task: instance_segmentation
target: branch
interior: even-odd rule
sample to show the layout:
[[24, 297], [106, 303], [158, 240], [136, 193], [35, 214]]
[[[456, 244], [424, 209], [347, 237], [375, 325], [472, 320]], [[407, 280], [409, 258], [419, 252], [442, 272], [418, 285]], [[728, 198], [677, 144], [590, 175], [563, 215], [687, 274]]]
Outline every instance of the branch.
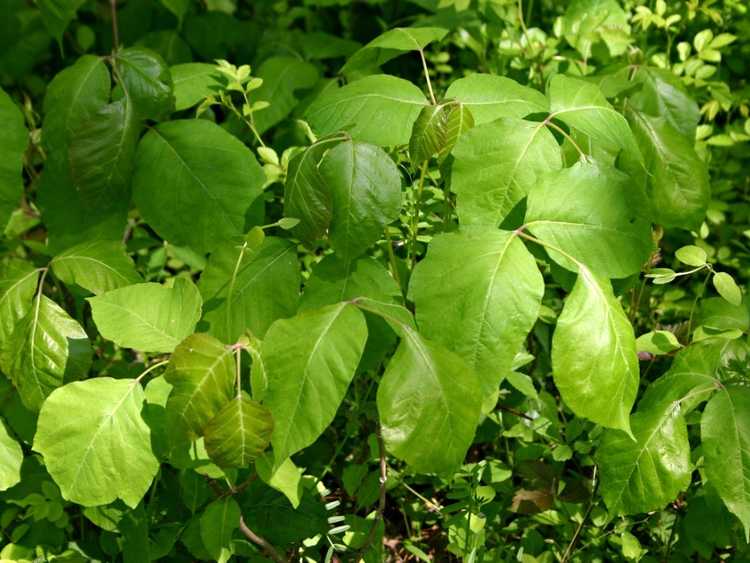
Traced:
[[110, 0], [111, 18], [112, 22], [113, 44], [113, 51], [117, 51], [119, 47], [119, 36], [117, 16], [117, 0]]
[[252, 531], [246, 524], [243, 517], [240, 515], [239, 526], [241, 531], [251, 542], [261, 547], [266, 554], [272, 559], [278, 563], [286, 563], [285, 559], [269, 542]]

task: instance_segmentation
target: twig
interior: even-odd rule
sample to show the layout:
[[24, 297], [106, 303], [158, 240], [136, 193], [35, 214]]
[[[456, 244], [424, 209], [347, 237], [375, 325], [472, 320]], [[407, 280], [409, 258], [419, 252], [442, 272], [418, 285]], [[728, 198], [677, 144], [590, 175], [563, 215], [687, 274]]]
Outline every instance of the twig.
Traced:
[[117, 51], [119, 47], [119, 36], [117, 16], [117, 0], [110, 0], [111, 18], [112, 22], [113, 44], [113, 51]]
[[561, 560], [561, 563], [566, 563], [572, 554], [576, 544], [579, 538], [584, 525], [590, 514], [593, 508], [596, 495], [599, 483], [597, 479], [597, 466], [594, 466], [592, 478], [594, 482], [591, 495], [587, 509], [582, 518], [570, 542], [567, 547]]
[[243, 517], [240, 515], [239, 525], [241, 532], [252, 542], [261, 547], [266, 554], [272, 559], [278, 563], [286, 563], [285, 559], [269, 542], [252, 531], [246, 524]]

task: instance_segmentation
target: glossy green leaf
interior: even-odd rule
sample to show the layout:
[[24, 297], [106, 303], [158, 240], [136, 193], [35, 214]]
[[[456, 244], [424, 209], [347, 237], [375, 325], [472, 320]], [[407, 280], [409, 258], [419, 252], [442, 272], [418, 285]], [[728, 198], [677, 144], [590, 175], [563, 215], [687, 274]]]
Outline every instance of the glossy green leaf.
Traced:
[[27, 262], [19, 259], [10, 259], [0, 265], [0, 367], [4, 371], [8, 371], [8, 365], [4, 362], [4, 357], [11, 358], [13, 353], [4, 353], [8, 346], [9, 339], [17, 323], [26, 316], [32, 306], [32, 301], [37, 287], [40, 271]]
[[410, 158], [413, 166], [417, 167], [422, 163], [435, 155], [440, 163], [452, 150], [462, 133], [472, 128], [474, 124], [473, 118], [468, 108], [460, 102], [454, 101], [447, 101], [434, 106], [427, 106], [420, 113], [414, 124], [409, 145]]
[[241, 515], [240, 508], [236, 501], [231, 496], [216, 500], [209, 505], [200, 517], [200, 534], [203, 544], [213, 560], [219, 562], [227, 562], [232, 552], [231, 540], [234, 531], [238, 528]]
[[206, 252], [233, 236], [244, 233], [245, 211], [261, 193], [265, 178], [261, 168], [248, 148], [237, 139], [215, 124], [204, 119], [170, 121], [150, 129], [139, 144], [136, 157], [136, 170], [133, 180], [133, 198], [144, 217], [160, 236], [177, 245], [189, 245], [197, 252]]
[[438, 27], [396, 27], [383, 33], [355, 52], [341, 69], [340, 73], [346, 75], [352, 74], [358, 71], [371, 71], [378, 68], [390, 60], [404, 53], [412, 51], [419, 51], [432, 42], [441, 40], [449, 31]]
[[24, 456], [23, 452], [19, 443], [11, 437], [5, 424], [0, 419], [0, 491], [4, 491], [21, 481], [21, 466]]
[[249, 329], [256, 337], [262, 338], [270, 325], [277, 319], [292, 316], [296, 310], [299, 297], [300, 271], [295, 245], [283, 239], [268, 236], [259, 248], [252, 249], [248, 244], [226, 243], [213, 252], [198, 284], [204, 303], [204, 319], [208, 324], [208, 332], [226, 343], [233, 343]]
[[201, 313], [201, 296], [194, 284], [186, 278], [175, 278], [173, 287], [149, 282], [122, 287], [88, 299], [91, 306], [94, 321], [102, 336], [120, 346], [148, 352], [171, 352], [186, 337], [192, 333]]
[[23, 180], [22, 176], [23, 162], [23, 156], [28, 143], [28, 133], [25, 126], [23, 114], [6, 92], [0, 88], [0, 121], [3, 125], [3, 133], [0, 137], [0, 230], [4, 230], [13, 211], [19, 206], [23, 190]]
[[332, 421], [356, 370], [367, 338], [367, 330], [363, 314], [355, 307], [345, 302], [304, 312], [295, 317], [276, 321], [269, 330], [263, 342], [262, 356], [268, 381], [263, 403], [271, 410], [275, 427], [272, 442], [276, 459], [282, 461], [287, 457], [314, 442]]
[[273, 428], [273, 421], [270, 411], [243, 391], [228, 402], [209, 422], [204, 429], [205, 446], [208, 454], [212, 461], [221, 467], [234, 467], [241, 468], [248, 467], [270, 444]]
[[135, 270], [133, 262], [125, 251], [124, 245], [117, 241], [91, 241], [74, 246], [57, 255], [50, 263], [54, 275], [66, 284], [75, 284], [97, 295], [115, 289], [143, 281]]
[[516, 204], [527, 195], [528, 191], [539, 182], [543, 174], [562, 169], [562, 158], [560, 148], [552, 134], [539, 123], [512, 118], [501, 118], [496, 121], [479, 126], [465, 133], [458, 142], [452, 154], [454, 158], [451, 171], [451, 190], [457, 194], [457, 211], [460, 223], [464, 225], [480, 224], [496, 225], [502, 221]]
[[321, 176], [331, 193], [333, 208], [329, 234], [332, 247], [344, 260], [357, 257], [382, 236], [385, 226], [397, 218], [401, 208], [401, 177], [398, 169], [386, 152], [376, 146], [359, 142], [349, 141], [338, 144], [327, 153], [320, 165]]
[[424, 94], [412, 83], [403, 79], [388, 75], [374, 75], [360, 79], [334, 91], [326, 91], [311, 104], [305, 114], [313, 129], [322, 136], [342, 130], [348, 131], [353, 139], [381, 146], [403, 145], [409, 142], [413, 125], [422, 109], [427, 103]]
[[606, 427], [630, 431], [629, 415], [638, 390], [639, 374], [633, 328], [613, 293], [609, 280], [599, 279], [582, 266], [572, 291], [566, 299], [557, 323], [552, 342], [552, 361], [554, 381], [566, 405], [578, 416], [586, 418]]
[[198, 333], [189, 336], [176, 347], [170, 359], [170, 366], [165, 375], [166, 380], [173, 388], [166, 405], [168, 426], [171, 432], [176, 433], [178, 438], [190, 435], [194, 437], [202, 435], [204, 428], [231, 399], [235, 393], [236, 372], [232, 350], [210, 335]]
[[[621, 278], [638, 272], [649, 257], [653, 246], [649, 221], [645, 219], [629, 176], [607, 165], [590, 161], [580, 161], [570, 168], [544, 176], [540, 182], [530, 190], [527, 203], [526, 226], [535, 236], [582, 262], [599, 277]], [[576, 264], [563, 254], [548, 246], [547, 251], [553, 260], [567, 269], [577, 271]]]
[[743, 387], [726, 387], [713, 397], [706, 406], [701, 419], [701, 437], [704, 455], [706, 476], [729, 510], [739, 518], [745, 530], [746, 541], [750, 534], [750, 390]]
[[722, 298], [718, 297], [700, 299], [700, 306], [695, 319], [696, 326], [702, 326], [722, 331], [727, 330], [739, 329], [744, 332], [750, 330], [750, 310], [744, 305], [734, 305]]
[[406, 325], [401, 325], [402, 341], [387, 366], [378, 388], [377, 399], [383, 438], [389, 452], [397, 458], [406, 461], [414, 471], [422, 473], [450, 474], [460, 466], [472, 441], [479, 419], [482, 397], [480, 380], [459, 356], [428, 340]]
[[[48, 231], [51, 252], [58, 252], [76, 244], [94, 239], [119, 239], [124, 233], [128, 204], [127, 193], [118, 193], [124, 199], [112, 199], [106, 202], [108, 209], [91, 210], [84, 193], [79, 190], [72, 179], [69, 156], [69, 145], [82, 124], [86, 123], [95, 128], [97, 123], [91, 123], [91, 118], [108, 104], [111, 86], [111, 79], [105, 63], [98, 57], [85, 55], [57, 75], [48, 86], [44, 101], [44, 119], [42, 131], [42, 139], [47, 158], [38, 190], [38, 203], [42, 212], [42, 218]], [[92, 150], [101, 148], [94, 144]]]
[[600, 470], [601, 488], [602, 495], [609, 511], [615, 514], [636, 514], [660, 509], [673, 500], [689, 486], [692, 469], [686, 423], [678, 407], [671, 403], [664, 403], [651, 409], [634, 413], [630, 423], [635, 441], [624, 432], [617, 430], [606, 430], [596, 459]]
[[333, 253], [316, 264], [305, 286], [300, 303], [300, 310], [311, 309], [350, 300], [361, 297], [366, 297], [385, 302], [393, 302], [401, 297], [401, 292], [399, 286], [382, 263], [370, 257], [362, 257], [353, 261], [344, 261]]
[[85, 207], [95, 213], [130, 199], [130, 187], [135, 149], [140, 127], [133, 112], [133, 105], [127, 97], [113, 103], [103, 106], [82, 123], [77, 126], [71, 136], [69, 155], [72, 181], [80, 194]]
[[703, 220], [709, 203], [711, 193], [708, 172], [706, 165], [693, 148], [694, 140], [683, 136], [664, 119], [630, 111], [628, 117], [644, 156], [648, 177], [649, 193], [655, 213], [655, 220], [664, 226], [697, 229]]
[[42, 406], [33, 448], [44, 456], [45, 466], [67, 500], [85, 506], [107, 505], [119, 498], [134, 509], [148, 489], [160, 465], [151, 450], [150, 431], [140, 415], [144, 399], [143, 389], [136, 380], [100, 377], [70, 384], [54, 391]]
[[270, 102], [270, 106], [257, 112], [253, 116], [257, 130], [261, 134], [276, 125], [289, 115], [299, 103], [299, 99], [305, 90], [309, 90], [317, 83], [319, 76], [317, 68], [310, 63], [295, 57], [280, 56], [270, 58], [264, 61], [256, 71], [257, 77], [264, 81], [258, 89], [252, 91], [249, 96], [250, 102], [263, 101]]
[[640, 65], [633, 69], [635, 73], [633, 79], [642, 85], [641, 89], [628, 98], [628, 103], [633, 105], [638, 111], [656, 117], [662, 117], [683, 136], [690, 140], [695, 138], [696, 128], [700, 119], [700, 110], [697, 103], [690, 96], [680, 77], [668, 69], [657, 68]]
[[633, 163], [642, 163], [642, 157], [635, 139], [625, 118], [610, 105], [600, 90], [595, 84], [579, 79], [557, 74], [549, 82], [549, 92], [551, 116], [587, 135], [596, 146], [615, 156], [622, 151]]
[[661, 403], [672, 402], [679, 402], [683, 413], [687, 413], [694, 409], [697, 405], [709, 398], [712, 392], [720, 388], [720, 382], [717, 376], [717, 371], [722, 364], [722, 354], [727, 345], [726, 341], [716, 339], [697, 342], [690, 345], [676, 355], [669, 370], [663, 375], [650, 384], [638, 404], [638, 410], [655, 410]]
[[223, 86], [222, 76], [216, 69], [215, 65], [204, 63], [185, 63], [170, 67], [170, 71], [172, 79], [175, 102], [175, 111], [181, 111], [192, 107], [200, 103], [204, 98], [216, 94]]
[[25, 406], [31, 410], [38, 410], [48, 395], [63, 384], [85, 377], [91, 365], [92, 349], [86, 333], [81, 326], [53, 301], [44, 295], [40, 295], [34, 300], [34, 304], [16, 325], [3, 350], [2, 365], [17, 389]]
[[299, 223], [294, 227], [293, 232], [304, 241], [311, 242], [322, 236], [329, 227], [333, 212], [333, 199], [329, 186], [322, 176], [319, 166], [322, 159], [327, 151], [349, 137], [345, 135], [332, 135], [318, 141], [293, 158], [289, 163], [284, 190], [284, 217], [299, 219]]
[[452, 82], [446, 92], [446, 98], [458, 100], [468, 107], [477, 125], [491, 122], [503, 117], [522, 118], [530, 114], [548, 112], [549, 104], [546, 98], [542, 93], [527, 86], [523, 86], [508, 77], [476, 73]]
[[482, 383], [482, 393], [486, 396], [496, 391], [499, 384], [511, 370], [514, 357], [519, 350], [537, 318], [544, 290], [544, 281], [534, 258], [514, 233], [487, 228], [466, 230], [434, 237], [429, 246], [427, 256], [415, 268], [410, 281], [409, 296], [415, 305], [417, 322], [424, 336], [461, 356], [469, 368], [477, 374]]
[[115, 55], [115, 62], [120, 80], [128, 98], [138, 116], [144, 119], [158, 119], [172, 111], [174, 104], [172, 77], [169, 68], [159, 54], [147, 48], [137, 46], [119, 50]]

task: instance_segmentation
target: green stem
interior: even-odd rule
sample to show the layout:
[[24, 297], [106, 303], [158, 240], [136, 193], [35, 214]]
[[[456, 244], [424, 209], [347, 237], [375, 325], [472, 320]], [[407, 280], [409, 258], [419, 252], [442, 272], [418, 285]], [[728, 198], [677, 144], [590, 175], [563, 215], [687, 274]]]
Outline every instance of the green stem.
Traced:
[[435, 96], [433, 90], [426, 61], [423, 50], [420, 48], [419, 52], [428, 89], [432, 105], [436, 105], [437, 104]]
[[416, 250], [419, 224], [420, 212], [422, 195], [423, 195], [424, 184], [428, 162], [426, 160], [420, 168], [420, 174], [418, 184], [417, 192], [414, 203], [414, 208], [411, 220], [411, 233], [410, 256], [412, 268], [416, 263]]
[[164, 360], [154, 364], [147, 368], [137, 377], [135, 381], [138, 382], [148, 374], [156, 369], [169, 363], [169, 360]]

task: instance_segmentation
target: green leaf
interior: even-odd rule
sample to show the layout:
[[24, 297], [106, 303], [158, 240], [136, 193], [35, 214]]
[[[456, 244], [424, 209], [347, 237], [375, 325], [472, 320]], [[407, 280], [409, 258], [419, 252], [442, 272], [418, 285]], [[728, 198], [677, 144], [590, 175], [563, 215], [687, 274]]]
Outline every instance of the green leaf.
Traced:
[[611, 55], [622, 55], [626, 50], [630, 42], [630, 27], [628, 23], [628, 15], [616, 0], [576, 0], [569, 4], [561, 21], [563, 34], [567, 42], [577, 50], [586, 59], [592, 56], [592, 47], [600, 41], [605, 43]]
[[446, 92], [446, 98], [458, 100], [470, 110], [476, 125], [492, 122], [502, 117], [522, 118], [530, 114], [548, 112], [549, 104], [544, 94], [533, 89], [519, 84], [513, 80], [506, 77], [487, 74], [476, 73], [452, 82]]
[[116, 52], [114, 60], [123, 88], [133, 107], [136, 114], [142, 119], [158, 119], [172, 111], [174, 104], [172, 77], [169, 68], [159, 54], [149, 49], [142, 47], [129, 47]]
[[470, 112], [464, 104], [454, 101], [447, 101], [434, 106], [427, 106], [420, 113], [414, 124], [409, 145], [410, 158], [413, 166], [416, 167], [433, 156], [437, 156], [438, 162], [442, 162], [451, 151], [462, 134], [473, 127], [474, 121]]
[[633, 69], [635, 73], [633, 79], [642, 85], [641, 89], [628, 98], [628, 103], [633, 105], [638, 111], [654, 117], [661, 117], [685, 138], [689, 140], [695, 139], [696, 128], [700, 119], [700, 110], [698, 104], [690, 97], [681, 79], [670, 70], [650, 67], [640, 65]]
[[0, 368], [4, 371], [8, 372], [8, 367], [3, 358], [12, 358], [14, 352], [8, 352], [9, 339], [19, 321], [26, 316], [32, 306], [32, 301], [37, 287], [40, 271], [27, 262], [13, 258], [0, 264]]
[[130, 201], [130, 187], [136, 143], [140, 129], [140, 125], [133, 112], [132, 102], [127, 97], [115, 102], [101, 107], [87, 119], [77, 126], [71, 136], [69, 154], [72, 181], [80, 194], [85, 207], [95, 213], [118, 205], [120, 201]]
[[524, 340], [536, 321], [544, 291], [544, 281], [534, 258], [514, 233], [492, 229], [472, 229], [436, 236], [430, 243], [426, 258], [417, 264], [410, 281], [409, 296], [415, 305], [417, 322], [423, 335], [459, 355], [471, 370], [477, 374], [482, 384], [482, 393], [485, 397], [496, 391], [500, 382], [510, 373], [515, 355], [522, 347]]
[[700, 308], [695, 320], [696, 326], [701, 326], [717, 330], [724, 331], [738, 329], [746, 333], [750, 328], [750, 311], [746, 306], [740, 305], [739, 306], [731, 304], [724, 299], [719, 297], [705, 298], [700, 300]]
[[390, 60], [406, 52], [423, 50], [425, 46], [435, 41], [439, 41], [444, 38], [448, 30], [436, 27], [415, 27], [405, 28], [397, 27], [383, 33], [361, 48], [350, 57], [339, 72], [344, 75], [350, 75], [360, 71], [370, 71], [378, 68]]
[[133, 180], [133, 194], [135, 202], [144, 217], [159, 235], [177, 245], [188, 245], [198, 252], [206, 252], [229, 238], [244, 233], [245, 213], [252, 202], [261, 194], [265, 177], [255, 158], [245, 145], [217, 125], [204, 119], [170, 121], [150, 129], [139, 144], [136, 156], [136, 170]]
[[706, 263], [707, 257], [706, 251], [699, 247], [692, 245], [688, 245], [680, 248], [675, 252], [675, 255], [679, 261], [687, 265], [697, 267], [702, 266]]
[[177, 438], [201, 436], [207, 425], [233, 397], [236, 372], [231, 348], [227, 347], [210, 335], [198, 333], [189, 336], [176, 347], [170, 360], [170, 366], [165, 375], [165, 379], [173, 388], [166, 405], [168, 426]]
[[182, 111], [196, 105], [207, 97], [215, 94], [223, 88], [223, 80], [215, 65], [204, 63], [186, 63], [173, 66], [170, 69], [173, 85], [173, 89], [175, 100], [175, 111]]
[[622, 151], [633, 163], [642, 163], [643, 159], [635, 139], [625, 118], [611, 106], [597, 86], [587, 81], [558, 74], [553, 76], [549, 83], [550, 115], [587, 135], [595, 145], [615, 156]]
[[293, 316], [297, 308], [301, 276], [295, 245], [286, 240], [267, 236], [259, 248], [253, 248], [248, 244], [225, 243], [212, 253], [198, 284], [204, 303], [204, 319], [208, 324], [208, 332], [226, 343], [234, 343], [248, 329], [257, 337], [262, 338], [270, 325], [277, 319]]
[[300, 221], [293, 230], [294, 234], [304, 241], [313, 242], [325, 233], [331, 222], [333, 211], [333, 201], [329, 186], [323, 178], [319, 166], [327, 150], [346, 140], [349, 136], [343, 135], [333, 135], [319, 140], [292, 159], [289, 164], [284, 189], [284, 213], [286, 217], [296, 218]]
[[28, 408], [35, 411], [39, 409], [47, 396], [63, 384], [85, 377], [91, 365], [92, 349], [86, 333], [81, 326], [53, 301], [44, 295], [38, 295], [25, 317], [18, 322], [3, 351], [3, 368], [18, 390], [24, 404]]
[[195, 285], [187, 278], [180, 277], [175, 279], [172, 287], [151, 283], [142, 283], [116, 289], [89, 299], [95, 324], [103, 337], [114, 342], [119, 346], [147, 352], [171, 352], [186, 337], [192, 333], [201, 313], [201, 297]]
[[100, 377], [69, 384], [54, 391], [45, 402], [40, 413], [34, 447], [44, 458], [46, 468], [60, 489], [64, 498], [83, 506], [94, 506], [108, 504], [119, 498], [132, 508], [138, 504], [148, 489], [159, 467], [159, 463], [151, 451], [150, 432], [140, 415], [144, 400], [143, 389], [136, 380]]
[[722, 354], [728, 342], [718, 339], [709, 339], [694, 343], [682, 350], [676, 355], [670, 368], [666, 373], [649, 385], [638, 404], [638, 410], [655, 410], [661, 403], [672, 402], [679, 402], [682, 414], [687, 414], [699, 404], [709, 398], [711, 393], [720, 387], [720, 382], [717, 378], [717, 371], [722, 363]]
[[726, 387], [713, 397], [706, 406], [701, 419], [701, 437], [704, 455], [706, 476], [730, 511], [740, 519], [745, 530], [746, 542], [750, 534], [750, 390], [742, 387]]
[[21, 466], [24, 457], [22, 449], [18, 442], [11, 437], [5, 424], [0, 419], [0, 491], [4, 491], [15, 485], [21, 481]]
[[742, 293], [739, 287], [734, 280], [731, 275], [725, 272], [716, 272], [712, 279], [713, 284], [718, 293], [728, 302], [733, 305], [738, 306], [742, 305]]
[[693, 149], [694, 139], [685, 137], [679, 133], [663, 118], [652, 117], [635, 111], [629, 111], [627, 115], [645, 159], [645, 165], [648, 172], [648, 186], [656, 221], [664, 226], [697, 229], [703, 220], [709, 203], [711, 193], [708, 172], [706, 165]]
[[[651, 253], [653, 245], [649, 223], [638, 204], [629, 176], [605, 164], [588, 161], [580, 161], [571, 167], [545, 176], [530, 190], [527, 203], [526, 226], [535, 236], [582, 262], [598, 277], [621, 278], [639, 272]], [[572, 271], [577, 271], [576, 263], [557, 250], [547, 247], [548, 253], [555, 262]]]
[[654, 355], [662, 355], [667, 354], [682, 347], [673, 333], [665, 330], [654, 330], [641, 335], [636, 339], [636, 349], [638, 353], [643, 352], [647, 352]]
[[401, 207], [401, 177], [398, 169], [386, 152], [376, 146], [360, 142], [348, 141], [337, 145], [329, 151], [320, 164], [321, 176], [331, 193], [333, 208], [329, 234], [332, 247], [346, 261], [358, 256], [381, 237], [386, 225], [398, 218]]
[[200, 517], [200, 535], [204, 546], [214, 561], [227, 562], [233, 551], [231, 541], [233, 533], [239, 526], [241, 515], [240, 507], [232, 497], [214, 500], [206, 509]]
[[382, 302], [392, 303], [401, 298], [401, 292], [399, 286], [382, 263], [371, 257], [362, 257], [353, 261], [346, 261], [331, 253], [316, 264], [302, 294], [300, 305], [300, 310], [312, 309], [362, 297], [368, 297]]
[[630, 431], [629, 414], [634, 403], [638, 388], [639, 374], [633, 328], [614, 295], [609, 280], [599, 279], [582, 266], [573, 290], [566, 299], [552, 339], [552, 361], [554, 381], [565, 403], [578, 416], [586, 418], [606, 427]]
[[610, 512], [616, 514], [636, 514], [660, 509], [673, 500], [689, 486], [692, 469], [686, 423], [678, 408], [669, 402], [647, 411], [640, 411], [631, 416], [631, 427], [635, 441], [623, 431], [608, 430], [604, 433], [601, 445], [596, 457], [600, 470], [602, 496]]
[[317, 68], [310, 63], [295, 57], [286, 57], [281, 56], [270, 58], [264, 61], [257, 70], [257, 77], [264, 81], [258, 89], [252, 91], [249, 95], [250, 102], [265, 101], [270, 102], [270, 106], [254, 114], [253, 117], [257, 130], [261, 134], [278, 124], [292, 112], [299, 102], [299, 91], [312, 89], [318, 81], [319, 75]]
[[0, 121], [3, 125], [3, 133], [0, 137], [0, 231], [5, 229], [11, 214], [19, 205], [23, 191], [23, 180], [22, 176], [23, 164], [23, 156], [28, 143], [28, 133], [25, 126], [23, 114], [13, 101], [1, 87], [0, 89]]
[[90, 241], [74, 246], [59, 254], [49, 263], [55, 276], [66, 284], [75, 284], [97, 295], [106, 292], [142, 281], [136, 271], [132, 261], [125, 251], [124, 245], [117, 241]]
[[481, 384], [477, 376], [459, 356], [424, 338], [409, 326], [401, 325], [402, 341], [387, 366], [378, 388], [377, 399], [383, 438], [389, 452], [397, 458], [405, 461], [418, 473], [450, 474], [462, 464], [467, 451], [472, 442], [479, 419], [482, 401]]
[[71, 140], [84, 122], [94, 127], [90, 119], [108, 103], [111, 86], [110, 75], [104, 62], [98, 57], [86, 55], [55, 76], [47, 89], [44, 102], [44, 116], [42, 140], [47, 157], [38, 192], [38, 203], [41, 208], [43, 221], [48, 231], [50, 251], [57, 252], [78, 243], [95, 239], [118, 239], [123, 236], [128, 205], [127, 193], [119, 194], [125, 198], [106, 202], [108, 209], [92, 209], [73, 181], [70, 170], [69, 147]]
[[541, 124], [514, 118], [501, 118], [496, 121], [479, 126], [462, 135], [452, 153], [454, 158], [451, 171], [451, 190], [457, 194], [457, 211], [460, 223], [464, 225], [479, 224], [496, 225], [504, 219], [515, 205], [526, 196], [529, 190], [538, 183], [544, 173], [562, 169], [562, 158], [560, 148], [552, 134]]
[[409, 142], [413, 125], [422, 109], [427, 103], [423, 93], [412, 83], [403, 79], [388, 75], [374, 75], [360, 79], [334, 91], [326, 91], [310, 105], [305, 114], [313, 129], [320, 135], [325, 135], [343, 130], [349, 131], [353, 139], [381, 146], [403, 145]]
[[84, 4], [85, 0], [35, 0], [35, 4], [39, 7], [43, 23], [49, 32], [56, 41], [62, 50], [62, 37], [69, 24], [76, 16], [77, 10]]
[[234, 467], [241, 468], [248, 467], [269, 445], [273, 429], [273, 421], [270, 411], [243, 391], [224, 406], [210, 421], [204, 429], [205, 447], [210, 458], [220, 467]]
[[259, 478], [271, 487], [284, 494], [295, 509], [299, 507], [301, 498], [303, 493], [302, 484], [302, 472], [293, 462], [290, 458], [285, 459], [281, 464], [277, 464], [272, 451], [267, 452], [257, 459], [255, 467]]
[[178, 25], [181, 27], [184, 17], [190, 9], [191, 4], [190, 0], [160, 0], [162, 5], [167, 8], [170, 12], [174, 14], [178, 21]]
[[270, 328], [263, 342], [262, 356], [268, 381], [263, 403], [271, 410], [275, 426], [272, 442], [277, 461], [281, 461], [314, 442], [332, 421], [356, 370], [367, 338], [367, 330], [364, 317], [358, 309], [346, 303], [338, 304], [304, 312], [290, 319], [277, 320]]

